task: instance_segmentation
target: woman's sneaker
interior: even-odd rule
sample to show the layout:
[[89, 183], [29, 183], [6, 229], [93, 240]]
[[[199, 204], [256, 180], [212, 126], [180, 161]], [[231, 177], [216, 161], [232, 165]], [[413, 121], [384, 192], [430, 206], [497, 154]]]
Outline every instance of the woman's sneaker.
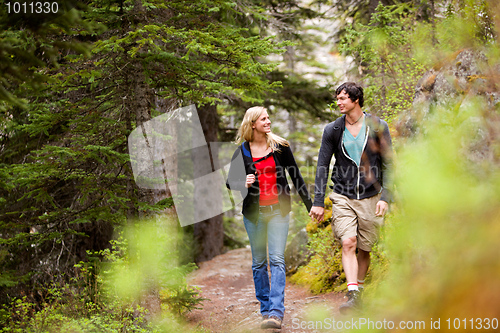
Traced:
[[262, 315], [261, 328], [264, 328], [264, 326], [266, 322], [269, 318], [269, 316], [267, 315]]
[[282, 319], [276, 316], [270, 316], [268, 319], [263, 321], [261, 325], [262, 330], [263, 329], [272, 328], [280, 329], [282, 324]]

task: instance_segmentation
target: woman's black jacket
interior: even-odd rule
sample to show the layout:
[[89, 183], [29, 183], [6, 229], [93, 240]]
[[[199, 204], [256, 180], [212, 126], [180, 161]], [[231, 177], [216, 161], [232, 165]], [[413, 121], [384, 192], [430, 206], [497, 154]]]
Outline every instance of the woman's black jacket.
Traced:
[[[230, 190], [240, 191], [244, 198], [242, 212], [246, 218], [255, 223], [258, 221], [259, 213], [259, 198], [260, 192], [259, 187], [258, 176], [250, 188], [245, 188], [246, 174], [254, 174], [256, 171], [248, 142], [244, 142], [234, 153], [232, 158], [227, 180], [226, 185]], [[308, 211], [312, 208], [312, 202], [308, 190], [293, 156], [290, 147], [279, 145], [279, 151], [275, 151], [272, 155], [274, 159], [276, 166], [277, 189], [281, 213], [282, 216], [286, 216], [291, 210], [290, 188], [286, 178], [285, 169], [287, 170], [297, 191], [301, 197]]]

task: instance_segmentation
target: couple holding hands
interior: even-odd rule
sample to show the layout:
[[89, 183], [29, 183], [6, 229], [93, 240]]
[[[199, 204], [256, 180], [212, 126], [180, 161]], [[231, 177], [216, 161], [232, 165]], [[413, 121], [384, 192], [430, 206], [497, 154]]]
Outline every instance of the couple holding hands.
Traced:
[[[335, 155], [335, 164], [332, 171], [332, 229], [336, 238], [342, 245], [342, 262], [348, 286], [347, 301], [339, 307], [340, 313], [347, 313], [360, 308], [360, 294], [370, 262], [370, 252], [378, 237], [378, 231], [383, 222], [383, 217], [388, 209], [389, 193], [383, 185], [388, 176], [391, 158], [391, 139], [387, 123], [379, 118], [362, 111], [364, 99], [362, 87], [352, 82], [346, 82], [336, 89], [337, 104], [343, 116], [325, 126], [317, 164], [314, 202], [312, 202], [287, 140], [272, 133], [268, 113], [264, 107], [253, 107], [247, 110], [235, 140], [240, 144], [233, 156], [233, 160], [240, 153], [243, 157], [244, 167], [230, 166], [227, 183], [228, 189], [248, 192], [243, 202], [242, 215], [252, 251], [252, 268], [256, 297], [259, 301], [262, 318], [261, 328], [281, 328], [284, 315], [284, 295], [286, 278], [284, 254], [288, 232], [291, 201], [289, 188], [285, 173], [286, 169], [311, 217], [318, 222], [324, 219], [324, 200], [331, 159]], [[269, 279], [267, 255], [269, 250], [270, 281]]]

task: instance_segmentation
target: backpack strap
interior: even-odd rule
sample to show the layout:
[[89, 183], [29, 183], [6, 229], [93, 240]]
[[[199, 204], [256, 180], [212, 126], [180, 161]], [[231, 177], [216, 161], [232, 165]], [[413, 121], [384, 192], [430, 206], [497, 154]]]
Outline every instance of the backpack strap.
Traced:
[[258, 163], [268, 158], [274, 154], [274, 152], [272, 151], [265, 156], [252, 163], [252, 166], [254, 166]]
[[[255, 165], [260, 162], [268, 158], [274, 154], [274, 151], [272, 151], [265, 156], [261, 158], [256, 161], [252, 161], [249, 165], [250, 170], [255, 169]], [[241, 148], [243, 155], [249, 159], [251, 159], [252, 158], [251, 153], [245, 146], [246, 141], [241, 144]]]
[[246, 141], [245, 141], [241, 144], [241, 148], [243, 155], [250, 158], [251, 156], [250, 150], [246, 149], [245, 145]]

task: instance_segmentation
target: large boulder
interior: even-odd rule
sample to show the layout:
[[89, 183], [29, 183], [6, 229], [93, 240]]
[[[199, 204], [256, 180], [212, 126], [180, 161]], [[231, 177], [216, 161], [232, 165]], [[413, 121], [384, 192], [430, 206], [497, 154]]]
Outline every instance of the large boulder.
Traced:
[[404, 137], [408, 137], [420, 132], [428, 116], [436, 106], [447, 105], [451, 102], [459, 104], [463, 102], [467, 97], [474, 96], [483, 96], [487, 102], [490, 109], [498, 109], [500, 106], [500, 93], [497, 87], [497, 82], [500, 72], [500, 66], [491, 66], [488, 62], [487, 58], [484, 54], [467, 49], [458, 52], [426, 72], [418, 82], [415, 91], [412, 110], [401, 117], [396, 126], [400, 135]]
[[306, 264], [311, 254], [307, 246], [309, 239], [307, 232], [305, 227], [295, 234], [290, 242], [287, 246], [285, 252], [285, 256], [286, 272], [288, 276], [296, 272], [299, 267]]
[[459, 110], [463, 106], [469, 104], [473, 98], [482, 97], [484, 102], [476, 117], [469, 120], [477, 129], [470, 145], [466, 150], [466, 157], [471, 161], [479, 162], [487, 160], [496, 164], [500, 164], [500, 158], [498, 142], [500, 142], [500, 119], [499, 115], [500, 105], [500, 64], [494, 64], [482, 53], [464, 48], [425, 73], [416, 85], [412, 110], [402, 115], [395, 125], [400, 137], [407, 138], [426, 131], [426, 124], [429, 120], [431, 114], [451, 108]]

